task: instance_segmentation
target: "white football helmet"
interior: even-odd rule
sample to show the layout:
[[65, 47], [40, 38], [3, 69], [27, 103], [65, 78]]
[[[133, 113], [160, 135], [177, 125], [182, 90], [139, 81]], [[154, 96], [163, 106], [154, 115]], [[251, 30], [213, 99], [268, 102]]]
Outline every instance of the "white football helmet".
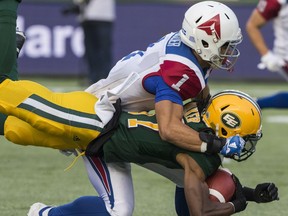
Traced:
[[231, 9], [222, 3], [211, 1], [203, 1], [192, 6], [186, 11], [180, 34], [182, 42], [193, 49], [204, 60], [210, 62], [213, 67], [224, 69], [231, 70], [241, 52], [236, 47], [242, 40], [242, 36], [237, 17]]

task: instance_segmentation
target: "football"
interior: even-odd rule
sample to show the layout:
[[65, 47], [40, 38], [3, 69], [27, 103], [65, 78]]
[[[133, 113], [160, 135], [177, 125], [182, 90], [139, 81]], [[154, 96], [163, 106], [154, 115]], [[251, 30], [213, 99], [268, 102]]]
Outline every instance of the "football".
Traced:
[[219, 168], [218, 170], [205, 180], [209, 188], [210, 197], [209, 195], [210, 200], [217, 202], [225, 203], [230, 201], [234, 193], [236, 188], [234, 180], [233, 180], [231, 171], [225, 168]]

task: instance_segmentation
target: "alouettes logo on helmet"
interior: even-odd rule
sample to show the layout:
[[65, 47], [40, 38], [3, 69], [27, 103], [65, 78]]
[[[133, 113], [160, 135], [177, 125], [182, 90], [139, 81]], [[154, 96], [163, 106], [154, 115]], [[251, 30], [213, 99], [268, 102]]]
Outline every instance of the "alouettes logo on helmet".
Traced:
[[221, 37], [221, 33], [220, 20], [220, 16], [219, 14], [215, 16], [204, 23], [203, 23], [197, 27], [197, 28], [202, 30], [206, 32], [208, 36], [209, 35], [212, 35], [214, 31], [217, 39], [220, 39]]
[[236, 128], [240, 126], [241, 122], [238, 116], [233, 113], [229, 112], [225, 113], [221, 115], [221, 120], [224, 125], [230, 128]]

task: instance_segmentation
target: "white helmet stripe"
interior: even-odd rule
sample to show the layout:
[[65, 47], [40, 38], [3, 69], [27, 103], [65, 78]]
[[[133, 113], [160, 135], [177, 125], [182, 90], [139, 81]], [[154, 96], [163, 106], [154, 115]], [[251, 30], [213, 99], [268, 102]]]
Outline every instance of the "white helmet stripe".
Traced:
[[212, 99], [216, 98], [223, 95], [229, 95], [231, 94], [236, 95], [240, 97], [242, 97], [246, 99], [254, 105], [258, 112], [260, 116], [262, 116], [262, 112], [261, 109], [256, 101], [250, 96], [248, 94], [238, 90], [231, 90], [227, 89], [229, 90], [224, 90], [215, 94], [216, 95], [213, 95]]

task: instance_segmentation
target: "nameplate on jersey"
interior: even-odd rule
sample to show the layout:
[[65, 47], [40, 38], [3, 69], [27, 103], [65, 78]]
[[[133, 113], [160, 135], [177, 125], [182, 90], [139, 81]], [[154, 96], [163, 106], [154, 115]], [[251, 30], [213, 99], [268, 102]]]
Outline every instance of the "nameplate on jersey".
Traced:
[[181, 39], [179, 34], [175, 34], [175, 36], [174, 34], [168, 42], [167, 45], [169, 47], [179, 47], [181, 44]]

